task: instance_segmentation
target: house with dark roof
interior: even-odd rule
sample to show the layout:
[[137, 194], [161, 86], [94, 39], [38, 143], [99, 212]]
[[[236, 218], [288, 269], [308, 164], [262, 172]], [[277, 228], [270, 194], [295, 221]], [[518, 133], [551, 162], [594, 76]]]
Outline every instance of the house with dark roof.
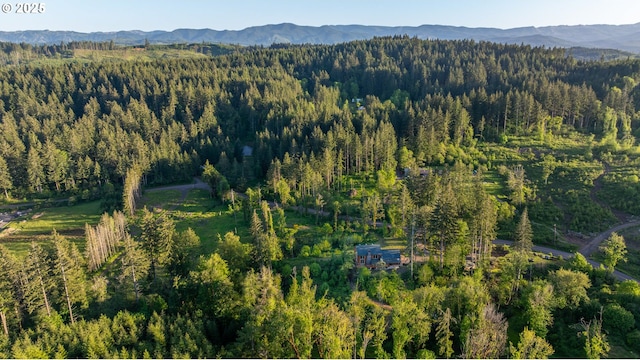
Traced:
[[357, 245], [355, 248], [355, 261], [356, 267], [366, 267], [370, 269], [381, 268], [387, 268], [401, 265], [401, 256], [399, 250], [385, 250], [381, 249], [380, 245], [374, 244], [369, 245]]

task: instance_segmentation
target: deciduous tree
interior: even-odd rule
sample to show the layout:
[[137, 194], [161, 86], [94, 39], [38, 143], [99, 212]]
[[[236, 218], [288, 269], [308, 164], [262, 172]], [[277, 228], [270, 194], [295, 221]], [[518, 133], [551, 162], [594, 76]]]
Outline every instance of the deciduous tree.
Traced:
[[604, 258], [603, 263], [608, 266], [611, 271], [613, 271], [616, 265], [621, 261], [626, 261], [627, 250], [624, 237], [614, 232], [603, 242], [599, 248]]
[[521, 332], [517, 346], [510, 344], [510, 357], [513, 359], [546, 359], [554, 353], [554, 349], [544, 338], [540, 337], [533, 331], [526, 328]]
[[594, 318], [588, 321], [581, 319], [578, 325], [580, 329], [578, 335], [585, 339], [585, 343], [584, 348], [588, 359], [600, 359], [602, 356], [606, 356], [610, 350], [610, 345], [605, 334], [602, 332], [602, 311], [599, 319], [594, 317]]
[[497, 311], [496, 307], [492, 304], [488, 304], [483, 309], [478, 318], [463, 342], [463, 348], [462, 357], [468, 359], [487, 358], [499, 358], [506, 350], [507, 333], [508, 323], [503, 314]]
[[546, 281], [542, 280], [536, 280], [527, 287], [523, 296], [525, 311], [525, 316], [530, 329], [536, 333], [540, 337], [545, 338], [548, 332], [548, 328], [553, 322], [553, 316], [552, 311], [554, 307], [554, 290], [552, 285]]
[[562, 309], [566, 307], [574, 309], [580, 306], [580, 304], [589, 300], [587, 291], [591, 286], [591, 282], [589, 278], [586, 274], [581, 272], [563, 269], [559, 269], [550, 273], [548, 278], [554, 289], [554, 299], [556, 306]]

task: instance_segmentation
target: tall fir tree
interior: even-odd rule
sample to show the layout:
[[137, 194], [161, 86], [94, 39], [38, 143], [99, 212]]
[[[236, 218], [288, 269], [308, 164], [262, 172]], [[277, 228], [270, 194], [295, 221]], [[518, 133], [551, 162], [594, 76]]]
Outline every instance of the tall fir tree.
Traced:
[[6, 162], [4, 157], [0, 156], [0, 187], [4, 192], [6, 199], [9, 200], [9, 195], [8, 191], [13, 189], [13, 181]]
[[76, 245], [60, 235], [54, 230], [52, 237], [52, 241], [55, 246], [54, 269], [54, 274], [57, 275], [59, 283], [62, 287], [62, 295], [69, 314], [70, 322], [75, 324], [74, 307], [79, 305], [83, 308], [88, 307], [87, 282], [86, 275], [84, 271], [85, 265], [82, 257]]
[[19, 323], [19, 316], [21, 311], [20, 307], [20, 294], [19, 290], [20, 286], [19, 277], [19, 263], [4, 245], [0, 244], [0, 272], [3, 276], [0, 276], [0, 323], [4, 333], [8, 338], [10, 335], [10, 325]]
[[50, 272], [51, 268], [48, 254], [41, 246], [32, 241], [31, 247], [25, 259], [24, 274], [24, 295], [26, 308], [28, 313], [38, 315], [43, 311], [45, 315], [50, 316], [53, 311], [51, 301], [51, 293], [54, 286]]
[[522, 213], [518, 224], [516, 228], [514, 246], [514, 250], [521, 252], [528, 255], [532, 252], [533, 242], [533, 233], [530, 221], [528, 215], [528, 210], [529, 209], [525, 208]]

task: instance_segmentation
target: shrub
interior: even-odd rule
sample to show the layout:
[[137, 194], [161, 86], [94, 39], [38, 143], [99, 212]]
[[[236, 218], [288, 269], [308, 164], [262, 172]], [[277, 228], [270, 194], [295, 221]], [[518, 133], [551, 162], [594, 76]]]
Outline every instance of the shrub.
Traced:
[[603, 328], [611, 332], [622, 335], [626, 334], [635, 324], [635, 320], [632, 313], [616, 303], [610, 303], [605, 306], [603, 312]]
[[626, 341], [627, 345], [631, 347], [631, 349], [637, 352], [640, 352], [640, 330], [636, 329], [628, 333], [626, 337]]

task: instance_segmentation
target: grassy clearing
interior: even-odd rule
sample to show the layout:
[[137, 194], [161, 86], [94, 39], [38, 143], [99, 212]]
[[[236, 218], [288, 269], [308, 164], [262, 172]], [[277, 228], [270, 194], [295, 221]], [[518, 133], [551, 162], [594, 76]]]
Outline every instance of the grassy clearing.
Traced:
[[385, 238], [380, 242], [381, 248], [382, 248], [386, 250], [399, 250], [403, 251], [407, 249], [408, 245], [407, 239], [403, 238]]
[[216, 207], [220, 206], [217, 202], [212, 199], [208, 191], [200, 189], [193, 189], [188, 192], [187, 196], [183, 202], [176, 207], [175, 211], [192, 212], [204, 212], [209, 211]]
[[161, 191], [145, 192], [141, 203], [139, 207], [147, 206], [149, 208], [159, 208], [168, 209], [180, 205], [181, 195], [180, 191], [176, 190], [167, 190], [165, 191]]
[[74, 50], [73, 57], [78, 60], [97, 61], [120, 61], [124, 60], [129, 61], [149, 61], [161, 59], [197, 58], [206, 58], [206, 55], [187, 50], [171, 49], [153, 49], [149, 50], [142, 48], [120, 48], [122, 49], [108, 50], [98, 50], [78, 49]]
[[237, 229], [238, 234], [242, 241], [246, 241], [249, 235], [248, 230], [242, 219], [242, 214], [238, 214], [234, 215], [229, 209], [227, 205], [221, 204], [218, 201], [211, 198], [208, 191], [198, 189], [194, 189], [189, 191], [185, 201], [174, 209], [173, 216], [176, 222], [176, 229], [179, 231], [184, 231], [189, 228], [194, 230], [201, 240], [201, 250], [203, 254], [208, 254], [216, 251], [218, 240], [218, 235], [223, 236], [228, 232], [233, 232]]
[[30, 212], [29, 214], [10, 223], [8, 227], [11, 232], [11, 236], [22, 236], [26, 237], [38, 235], [49, 235], [54, 229], [61, 234], [75, 236], [79, 230], [83, 235], [85, 223], [94, 225], [98, 223], [101, 215], [100, 208], [100, 200], [73, 206], [65, 206], [45, 209], [45, 210]]
[[191, 189], [187, 194], [186, 198], [182, 201], [182, 193], [176, 190], [157, 191], [145, 193], [141, 206], [166, 209], [174, 220], [177, 231], [181, 232], [191, 228], [201, 239], [201, 254], [210, 254], [216, 250], [218, 241], [218, 235], [222, 236], [226, 233], [237, 231], [242, 241], [248, 241], [249, 237], [248, 227], [242, 218], [241, 212], [235, 215], [229, 210], [227, 205], [221, 204], [216, 200], [212, 199], [207, 191], [199, 189]]
[[484, 188], [488, 193], [501, 199], [506, 199], [508, 195], [504, 192], [506, 188], [506, 183], [503, 177], [495, 170], [489, 170], [483, 173], [483, 184]]
[[29, 250], [32, 240], [45, 247], [51, 246], [50, 235], [54, 229], [60, 234], [76, 244], [81, 252], [85, 249], [84, 229], [85, 224], [96, 225], [101, 217], [100, 206], [100, 200], [73, 206], [64, 206], [35, 211], [13, 221], [9, 225], [0, 235], [0, 242], [4, 245], [19, 258], [24, 257]]

